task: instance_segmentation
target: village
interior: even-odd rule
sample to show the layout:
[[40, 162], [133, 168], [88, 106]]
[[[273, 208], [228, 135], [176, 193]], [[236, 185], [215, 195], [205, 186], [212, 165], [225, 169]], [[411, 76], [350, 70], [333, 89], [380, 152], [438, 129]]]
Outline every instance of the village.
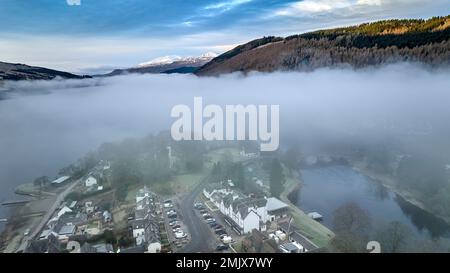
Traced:
[[[111, 190], [111, 163], [105, 160], [101, 160], [85, 174], [75, 179], [67, 175], [56, 178], [47, 186], [57, 190], [53, 205], [37, 222], [23, 230], [14, 252], [37, 253], [145, 253], [200, 252], [255, 253], [301, 253], [319, 251], [325, 245], [300, 224], [299, 220], [310, 227], [320, 226], [321, 214], [314, 213], [298, 215], [298, 210], [287, 199], [270, 196], [267, 183], [267, 178], [254, 170], [259, 163], [260, 154], [232, 149], [227, 149], [233, 153], [233, 160], [244, 163], [247, 172], [253, 173], [252, 184], [260, 190], [247, 194], [234, 184], [240, 183], [231, 179], [218, 180], [208, 175], [195, 177], [188, 192], [165, 194], [159, 189], [144, 185], [128, 192], [124, 202], [117, 202]], [[211, 157], [219, 158], [220, 149]], [[218, 163], [213, 161], [209, 166]], [[332, 236], [330, 230], [327, 236]]]

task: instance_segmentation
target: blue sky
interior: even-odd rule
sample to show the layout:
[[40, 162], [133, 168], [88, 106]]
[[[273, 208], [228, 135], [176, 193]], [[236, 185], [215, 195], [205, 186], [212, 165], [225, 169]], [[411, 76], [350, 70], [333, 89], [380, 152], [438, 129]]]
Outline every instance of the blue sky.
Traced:
[[[108, 70], [115, 67], [128, 67], [164, 55], [198, 55], [208, 51], [220, 53], [240, 43], [266, 35], [278, 35], [283, 36], [315, 29], [353, 24], [362, 22], [388, 18], [416, 18], [450, 14], [450, 0], [279, 0], [0, 0], [0, 54], [0, 60], [4, 61], [28, 63], [76, 72], [91, 72], [95, 70]], [[81, 5], [68, 5], [79, 2]]]

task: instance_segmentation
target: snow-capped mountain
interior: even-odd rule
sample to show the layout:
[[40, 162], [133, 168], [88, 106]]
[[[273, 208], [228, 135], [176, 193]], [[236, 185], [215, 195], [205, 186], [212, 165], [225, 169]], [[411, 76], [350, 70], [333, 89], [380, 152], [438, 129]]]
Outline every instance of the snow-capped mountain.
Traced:
[[207, 53], [200, 55], [202, 56], [192, 57], [193, 56], [186, 57], [182, 57], [175, 55], [164, 56], [156, 58], [147, 62], [142, 63], [137, 66], [138, 67], [144, 67], [155, 66], [171, 64], [176, 62], [180, 62], [188, 64], [205, 63], [209, 61], [218, 56], [219, 55], [213, 52], [207, 52]]
[[198, 68], [204, 65], [210, 61], [219, 55], [211, 51], [196, 57], [181, 57], [176, 55], [162, 56], [140, 64], [138, 66], [126, 69], [117, 69], [103, 76], [110, 76], [134, 73], [191, 73], [195, 72]]

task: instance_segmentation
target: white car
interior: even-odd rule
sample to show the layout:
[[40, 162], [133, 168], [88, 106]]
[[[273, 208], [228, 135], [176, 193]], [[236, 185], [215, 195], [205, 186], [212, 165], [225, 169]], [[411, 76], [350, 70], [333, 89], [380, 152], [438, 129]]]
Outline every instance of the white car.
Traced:
[[186, 237], [188, 235], [185, 233], [183, 232], [185, 231], [179, 230], [175, 232], [175, 238], [177, 239], [181, 239]]

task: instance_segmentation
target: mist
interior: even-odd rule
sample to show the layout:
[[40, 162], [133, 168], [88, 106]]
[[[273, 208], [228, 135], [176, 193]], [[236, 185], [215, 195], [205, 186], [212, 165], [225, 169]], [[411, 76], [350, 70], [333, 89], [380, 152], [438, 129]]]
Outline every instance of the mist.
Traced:
[[419, 141], [424, 145], [409, 145], [423, 153], [450, 153], [450, 95], [448, 88], [450, 84], [449, 69], [433, 70], [414, 64], [399, 64], [356, 71], [349, 69], [324, 69], [306, 73], [285, 72], [266, 74], [258, 73], [225, 75], [220, 77], [197, 77], [193, 75], [132, 75], [84, 80], [64, 80], [4, 83], [2, 97], [7, 99], [0, 100], [0, 200], [10, 196], [18, 184], [30, 182], [36, 177], [43, 175], [54, 176], [59, 169], [75, 161], [104, 142], [117, 141], [130, 137], [139, 137], [169, 129], [174, 119], [170, 117], [171, 108], [178, 104], [193, 105], [193, 96], [202, 96], [204, 104], [255, 104], [280, 105], [280, 149], [292, 143], [301, 143], [304, 151], [320, 150], [323, 145], [344, 143], [352, 145], [360, 142], [376, 145], [378, 141], [393, 138], [410, 143], [411, 139]]

